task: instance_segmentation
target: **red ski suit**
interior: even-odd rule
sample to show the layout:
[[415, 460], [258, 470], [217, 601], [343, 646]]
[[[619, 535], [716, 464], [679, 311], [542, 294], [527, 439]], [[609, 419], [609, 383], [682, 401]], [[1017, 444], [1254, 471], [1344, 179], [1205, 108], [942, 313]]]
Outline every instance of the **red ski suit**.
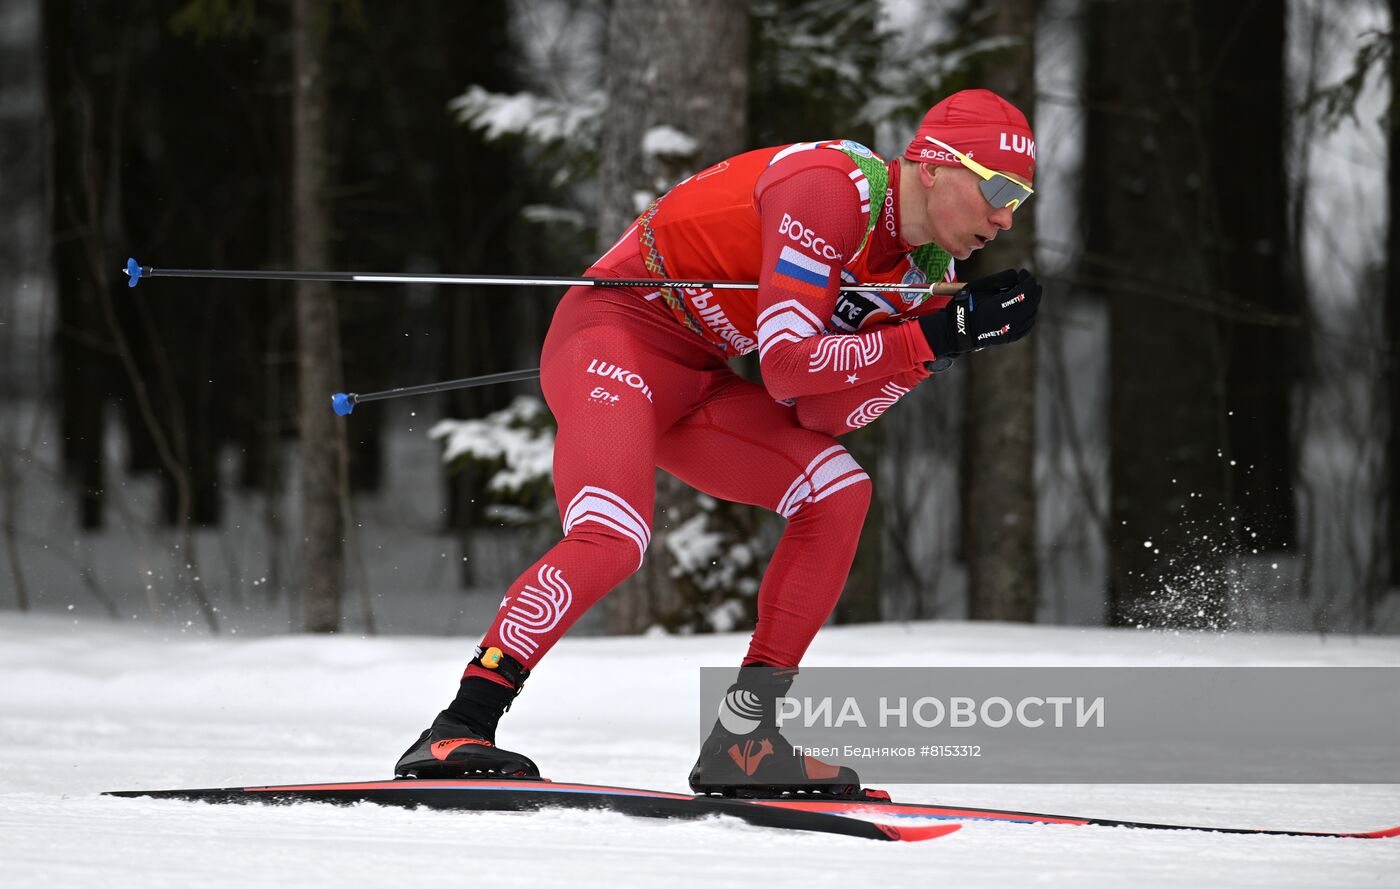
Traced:
[[[844, 587], [868, 504], [871, 480], [833, 436], [866, 425], [927, 376], [932, 354], [918, 325], [900, 322], [948, 301], [919, 294], [838, 293], [839, 283], [952, 279], [952, 259], [931, 245], [915, 251], [898, 237], [898, 163], [888, 164], [855, 142], [801, 143], [747, 152], [691, 176], [654, 203], [588, 273], [598, 277], [758, 281], [756, 290], [572, 288], [557, 307], [541, 356], [542, 391], [559, 424], [553, 478], [565, 537], [513, 583], [481, 645], [498, 647], [531, 669], [583, 612], [639, 567], [650, 542], [656, 466], [713, 497], [772, 509], [788, 520], [758, 593], [758, 622], [745, 661], [795, 668]], [[726, 364], [730, 355], [759, 350], [763, 386], [741, 380]], [[467, 673], [501, 679], [475, 664]]]

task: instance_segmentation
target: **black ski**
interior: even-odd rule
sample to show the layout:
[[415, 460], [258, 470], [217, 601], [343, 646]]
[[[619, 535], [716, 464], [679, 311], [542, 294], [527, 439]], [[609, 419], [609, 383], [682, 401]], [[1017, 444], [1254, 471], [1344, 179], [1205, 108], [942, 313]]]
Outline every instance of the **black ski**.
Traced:
[[766, 800], [753, 800], [753, 804], [799, 811], [873, 817], [889, 820], [893, 823], [918, 820], [945, 819], [964, 822], [985, 821], [1027, 824], [1050, 824], [1080, 826], [1116, 827], [1147, 830], [1193, 831], [1234, 834], [1365, 839], [1400, 838], [1400, 826], [1365, 832], [1332, 832], [1169, 824], [1059, 815], [1012, 810], [986, 809], [925, 804], [898, 803], [876, 798], [864, 801], [822, 800], [793, 798]]
[[876, 795], [859, 801], [794, 797], [752, 800], [701, 796], [631, 788], [534, 780], [446, 779], [442, 780], [404, 779], [388, 781], [202, 789], [108, 792], [111, 796], [183, 799], [218, 803], [367, 802], [396, 806], [485, 811], [532, 811], [544, 809], [602, 809], [639, 817], [691, 819], [720, 815], [741, 820], [756, 826], [832, 833], [884, 840], [924, 840], [950, 833], [966, 822], [978, 821], [1029, 824], [1049, 824], [1258, 835], [1368, 839], [1400, 837], [1400, 826], [1367, 832], [1327, 832], [1152, 823], [1007, 810], [891, 802]]
[[395, 806], [475, 811], [535, 811], [547, 809], [605, 810], [638, 817], [691, 820], [717, 816], [729, 817], [757, 827], [819, 832], [886, 841], [921, 841], [946, 835], [960, 828], [959, 823], [891, 825], [835, 813], [803, 811], [789, 808], [752, 805], [748, 802], [647, 790], [533, 780], [497, 780], [475, 779], [445, 780], [403, 779], [373, 782], [140, 791], [113, 791], [104, 795], [123, 797], [142, 797], [224, 803], [271, 803], [323, 802], [345, 804], [364, 802]]

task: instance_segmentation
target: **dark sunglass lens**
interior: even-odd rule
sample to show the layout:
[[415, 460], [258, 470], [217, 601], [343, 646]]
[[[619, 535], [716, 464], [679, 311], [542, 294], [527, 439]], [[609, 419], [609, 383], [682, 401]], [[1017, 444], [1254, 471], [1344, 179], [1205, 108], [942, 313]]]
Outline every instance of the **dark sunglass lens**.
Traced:
[[1005, 207], [1014, 202], [1023, 203], [1029, 195], [1028, 191], [1022, 186], [1006, 177], [997, 175], [988, 180], [983, 180], [980, 185], [984, 197], [995, 207], [1000, 208]]

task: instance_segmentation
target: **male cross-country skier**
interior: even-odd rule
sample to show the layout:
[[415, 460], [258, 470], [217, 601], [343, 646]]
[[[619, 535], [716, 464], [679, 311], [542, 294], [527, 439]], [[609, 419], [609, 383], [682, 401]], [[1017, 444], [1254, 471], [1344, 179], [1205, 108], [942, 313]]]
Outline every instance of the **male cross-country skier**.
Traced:
[[[757, 624], [741, 667], [689, 778], [695, 792], [767, 796], [797, 791], [848, 796], [861, 792], [855, 771], [796, 754], [776, 730], [775, 707], [844, 587], [870, 499], [871, 479], [835, 438], [868, 424], [954, 355], [1017, 341], [1034, 325], [1042, 288], [1027, 271], [1007, 271], [971, 282], [953, 299], [916, 292], [839, 292], [841, 283], [954, 281], [954, 266], [1013, 225], [1013, 213], [1032, 193], [1036, 143], [1024, 114], [989, 90], [966, 90], [942, 100], [927, 113], [902, 158], [887, 162], [849, 139], [762, 148], [729, 158], [681, 182], [655, 201], [587, 273], [603, 278], [759, 282], [756, 290], [574, 287], [559, 303], [541, 353], [541, 386], [558, 424], [553, 477], [564, 537], [513, 582], [461, 680], [457, 696], [398, 761], [395, 775], [423, 777], [539, 777], [530, 758], [495, 746], [496, 726], [533, 669], [582, 614], [640, 566], [650, 543], [656, 466], [712, 497], [772, 509], [788, 521], [758, 590]], [[745, 381], [728, 367], [729, 357], [759, 351], [762, 385]]]

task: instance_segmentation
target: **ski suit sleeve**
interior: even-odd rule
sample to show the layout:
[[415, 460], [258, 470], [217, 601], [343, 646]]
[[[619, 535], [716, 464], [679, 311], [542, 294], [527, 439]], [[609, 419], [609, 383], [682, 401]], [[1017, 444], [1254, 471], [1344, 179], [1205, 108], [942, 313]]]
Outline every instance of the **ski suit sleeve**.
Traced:
[[918, 369], [897, 373], [888, 377], [870, 380], [844, 390], [801, 397], [795, 403], [799, 424], [806, 429], [823, 433], [834, 437], [848, 433], [871, 423], [930, 374], [921, 365]]
[[835, 307], [841, 267], [858, 249], [866, 229], [870, 203], [863, 175], [845, 155], [818, 149], [796, 154], [775, 164], [761, 176], [755, 190], [762, 246], [756, 320], [761, 372], [766, 389], [777, 400], [850, 390], [862, 381], [885, 378], [915, 370], [934, 358], [918, 324], [879, 325], [855, 334], [830, 333], [825, 329]]

